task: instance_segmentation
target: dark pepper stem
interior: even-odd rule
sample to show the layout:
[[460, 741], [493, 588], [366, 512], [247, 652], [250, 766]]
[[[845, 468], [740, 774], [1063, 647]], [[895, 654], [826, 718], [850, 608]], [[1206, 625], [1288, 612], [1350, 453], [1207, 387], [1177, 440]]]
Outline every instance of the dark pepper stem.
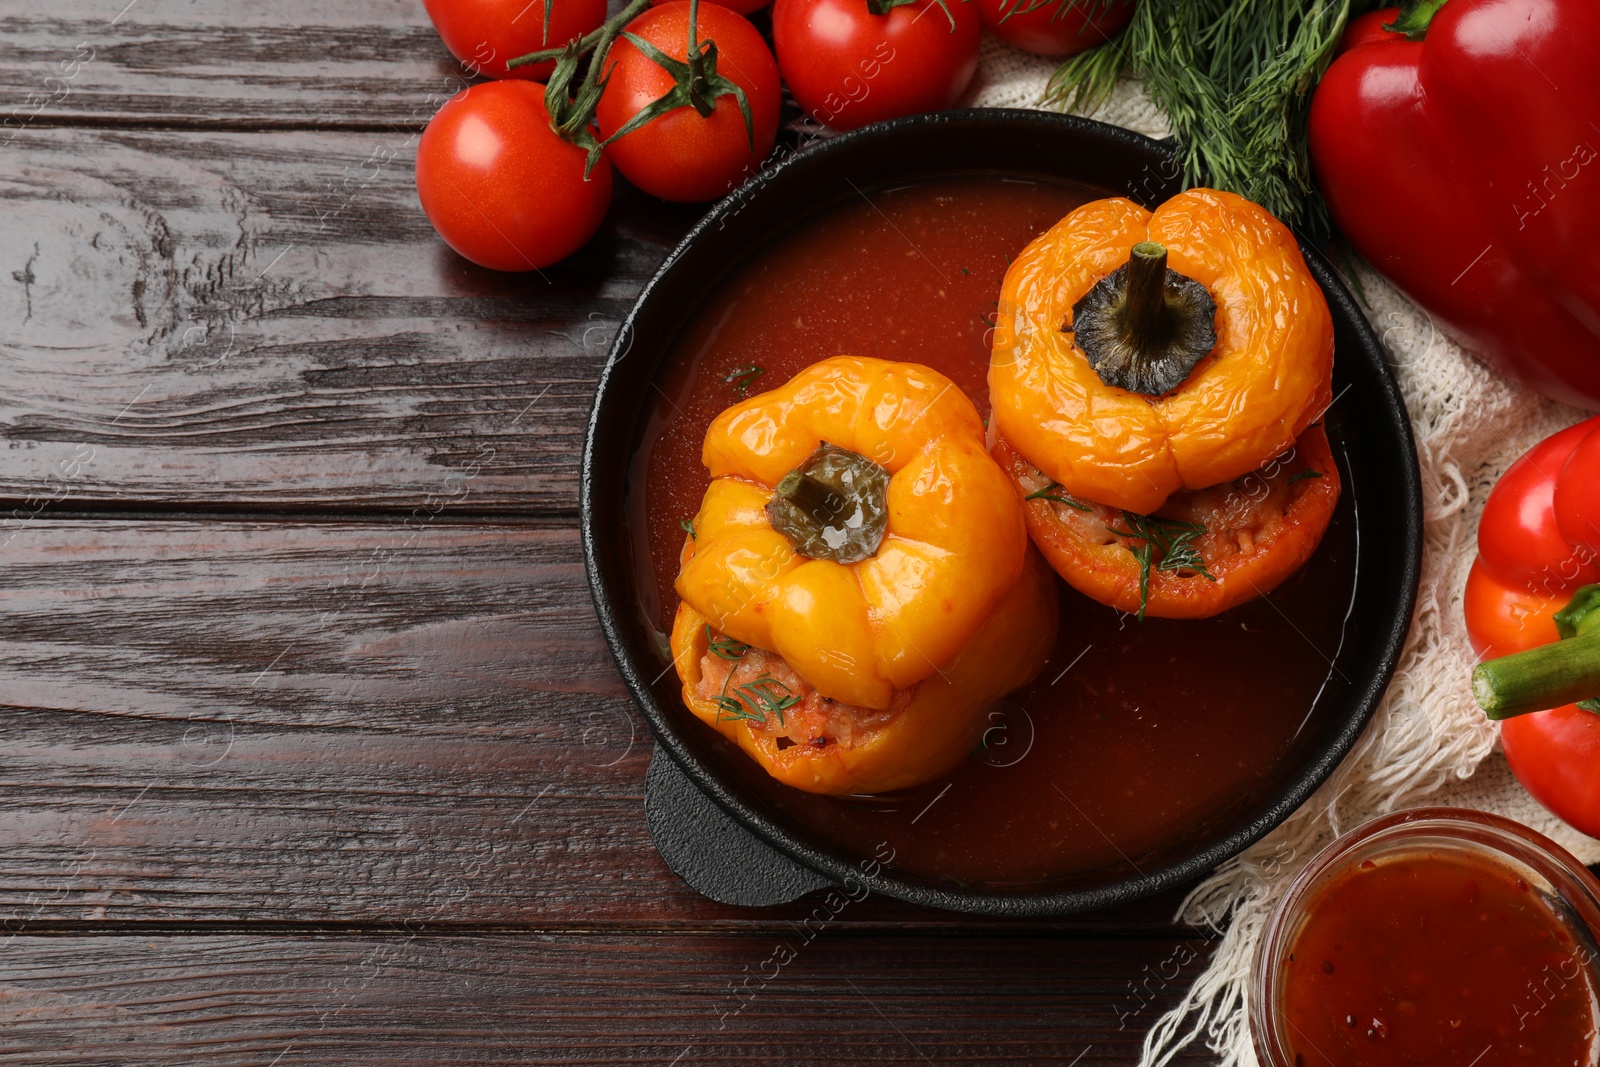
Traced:
[[1167, 249], [1159, 243], [1147, 241], [1133, 246], [1127, 266], [1126, 327], [1129, 342], [1137, 349], [1148, 351], [1165, 342], [1171, 329], [1166, 304]]
[[776, 493], [785, 498], [822, 526], [834, 526], [842, 519], [849, 503], [844, 496], [822, 481], [797, 469], [786, 475], [775, 488]]
[[855, 563], [874, 556], [886, 534], [888, 522], [887, 491], [891, 474], [882, 466], [853, 451], [823, 441], [804, 462], [781, 479], [765, 509], [774, 530], [783, 535], [800, 556], [844, 564]]
[[1578, 702], [1587, 703], [1600, 695], [1600, 585], [1589, 585], [1578, 589], [1567, 606], [1554, 617], [1562, 640], [1486, 662], [1475, 668], [1472, 677], [1474, 695], [1489, 718], [1499, 720]]
[[1214, 321], [1216, 304], [1203, 284], [1169, 269], [1166, 246], [1146, 240], [1133, 246], [1127, 262], [1100, 280], [1074, 304], [1070, 329], [1087, 361], [1104, 384], [1149, 396], [1162, 396], [1178, 388], [1218, 343]]

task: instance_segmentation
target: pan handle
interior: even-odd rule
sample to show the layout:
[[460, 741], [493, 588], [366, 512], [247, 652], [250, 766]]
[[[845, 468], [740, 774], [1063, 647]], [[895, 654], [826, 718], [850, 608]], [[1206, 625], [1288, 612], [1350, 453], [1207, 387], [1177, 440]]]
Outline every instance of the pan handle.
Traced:
[[777, 851], [733, 820], [717, 803], [700, 791], [661, 747], [655, 747], [646, 777], [645, 802], [647, 821], [656, 848], [669, 867], [696, 891], [717, 902], [755, 908], [786, 903], [813, 891], [835, 885], [833, 880]]

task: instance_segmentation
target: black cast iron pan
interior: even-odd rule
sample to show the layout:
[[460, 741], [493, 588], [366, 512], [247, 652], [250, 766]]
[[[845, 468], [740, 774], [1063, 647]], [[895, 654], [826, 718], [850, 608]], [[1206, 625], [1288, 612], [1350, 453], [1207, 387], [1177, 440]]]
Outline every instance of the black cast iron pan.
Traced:
[[653, 836], [666, 861], [695, 888], [718, 901], [752, 905], [776, 904], [829, 885], [860, 887], [909, 901], [957, 911], [1024, 916], [1061, 914], [1117, 904], [1193, 880], [1249, 846], [1302, 804], [1348, 752], [1371, 716], [1393, 672], [1413, 611], [1422, 549], [1419, 474], [1407, 413], [1377, 338], [1335, 271], [1315, 249], [1303, 246], [1308, 265], [1327, 295], [1336, 328], [1335, 376], [1348, 485], [1357, 497], [1358, 578], [1348, 634], [1333, 667], [1345, 682], [1318, 711], [1316, 730], [1285, 756], [1268, 789], [1236, 815], [1149, 861], [1088, 878], [1022, 888], [959, 886], [908, 876], [816, 843], [710, 754], [716, 738], [681, 706], [679, 686], [639, 605], [636, 542], [625, 505], [626, 478], [653, 382], [678, 333], [695, 309], [741, 258], [817, 210], [865, 191], [939, 175], [987, 173], [1071, 181], [1155, 206], [1182, 189], [1167, 147], [1130, 131], [1092, 121], [1038, 111], [985, 109], [923, 115], [875, 125], [813, 147], [774, 166], [717, 205], [686, 237], [643, 291], [614, 344], [599, 385], [585, 444], [581, 485], [581, 535], [593, 598], [608, 643], [658, 742], [647, 779], [647, 811]]

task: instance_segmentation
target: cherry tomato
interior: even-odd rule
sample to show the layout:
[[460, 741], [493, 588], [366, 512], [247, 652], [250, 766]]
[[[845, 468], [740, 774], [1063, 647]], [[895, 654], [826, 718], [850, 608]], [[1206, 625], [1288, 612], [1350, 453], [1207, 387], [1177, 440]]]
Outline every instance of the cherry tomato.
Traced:
[[1535, 592], [1559, 590], [1600, 581], [1600, 570], [1590, 553], [1577, 552], [1558, 527], [1553, 505], [1556, 483], [1567, 460], [1577, 446], [1600, 422], [1589, 420], [1548, 437], [1513, 463], [1490, 493], [1478, 530], [1479, 563], [1501, 583]]
[[1591, 430], [1576, 446], [1564, 464], [1553, 499], [1556, 521], [1561, 534], [1570, 544], [1585, 552], [1591, 560], [1600, 554], [1600, 417], [1581, 424], [1579, 428], [1587, 427]]
[[1533, 797], [1553, 814], [1584, 834], [1600, 838], [1600, 715], [1569, 705], [1561, 708], [1519, 716], [1502, 723], [1502, 744], [1513, 773]]
[[[467, 69], [491, 78], [511, 78], [544, 81], [555, 67], [553, 61], [507, 70], [506, 60], [551, 47], [561, 46], [598, 28], [606, 17], [606, 0], [423, 0], [426, 11], [447, 48]], [[551, 4], [548, 37], [544, 26], [546, 3]]]
[[[771, 0], [726, 0], [719, 5], [742, 15], [748, 16], [768, 6]], [[672, 2], [674, 0], [652, 0], [652, 4], [658, 5], [663, 3]]]
[[976, 70], [981, 29], [977, 6], [972, 0], [916, 0], [874, 15], [866, 0], [776, 0], [772, 15], [774, 41], [780, 70], [799, 106], [814, 119], [837, 130], [853, 129], [873, 122], [951, 107], [966, 88]]
[[603, 220], [613, 187], [610, 164], [603, 156], [584, 180], [585, 151], [558, 136], [551, 128], [543, 100], [544, 86], [524, 81], [502, 81], [477, 84], [450, 99], [432, 119], [420, 139], [416, 168], [418, 195], [429, 220], [451, 248], [477, 264], [499, 270], [522, 271], [543, 267], [569, 255], [589, 239]]
[[1107, 7], [1101, 0], [976, 0], [982, 24], [1002, 39], [1024, 50], [1047, 56], [1069, 56], [1103, 43], [1127, 25], [1133, 14], [1132, 0], [1116, 0]]
[[1337, 46], [1336, 53], [1340, 54], [1362, 45], [1384, 41], [1392, 35], [1391, 31], [1383, 30], [1384, 25], [1395, 21], [1402, 10], [1398, 7], [1388, 7], [1353, 18], [1348, 22]]
[[1471, 643], [1483, 660], [1493, 659], [1550, 643], [1559, 639], [1553, 616], [1567, 604], [1570, 593], [1533, 593], [1519, 587], [1506, 585], [1492, 576], [1479, 561], [1474, 561], [1465, 587], [1463, 607]]
[[[612, 142], [607, 149], [618, 170], [638, 187], [662, 199], [684, 202], [706, 201], [728, 193], [759, 167], [775, 143], [781, 100], [779, 69], [759, 32], [745, 18], [720, 5], [702, 2], [698, 7], [698, 41], [715, 41], [717, 54], [716, 73], [743, 90], [753, 118], [753, 147], [736, 97], [730, 94], [717, 97], [710, 115], [704, 117], [693, 107], [683, 105]], [[606, 87], [595, 114], [602, 138], [609, 137], [642, 110], [674, 88], [674, 76], [621, 36], [609, 51]], [[690, 4], [676, 0], [652, 8], [631, 21], [625, 29], [676, 60], [687, 59]]]

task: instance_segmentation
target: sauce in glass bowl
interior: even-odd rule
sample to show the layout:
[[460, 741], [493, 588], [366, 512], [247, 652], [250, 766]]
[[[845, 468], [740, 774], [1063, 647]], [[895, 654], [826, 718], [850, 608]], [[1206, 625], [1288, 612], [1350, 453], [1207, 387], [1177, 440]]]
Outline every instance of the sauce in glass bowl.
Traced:
[[1600, 932], [1600, 883], [1570, 856], [1526, 827], [1484, 813], [1426, 809], [1381, 819], [1334, 843], [1296, 878], [1260, 946], [1253, 992], [1252, 1022], [1262, 1067], [1394, 1067], [1437, 1064], [1441, 1067], [1591, 1067], [1600, 1062], [1600, 982], [1595, 935]]
[[[894, 856], [890, 869], [960, 887], [1022, 888], [1156, 866], [1237, 817], [1282, 783], [1281, 771], [1298, 745], [1309, 745], [1324, 725], [1320, 710], [1355, 684], [1332, 666], [1350, 629], [1366, 623], [1348, 616], [1356, 584], [1355, 486], [1349, 487], [1322, 544], [1308, 565], [1267, 597], [1207, 620], [1135, 620], [1061, 585], [1062, 625], [1057, 646], [1040, 678], [992, 710], [984, 745], [950, 774], [893, 796], [829, 797], [800, 793], [771, 781], [738, 752], [708, 737], [710, 757], [819, 843], [853, 855]], [[656, 379], [628, 479], [628, 524], [636, 529], [642, 609], [664, 640], [678, 603], [673, 586], [686, 521], [696, 513], [709, 480], [699, 456], [704, 434], [714, 416], [744, 395], [775, 387], [811, 363], [840, 354], [919, 362], [949, 377], [986, 414], [989, 341], [1002, 276], [1014, 255], [1073, 208], [1104, 193], [1070, 184], [995, 176], [933, 178], [888, 189], [873, 189], [807, 217], [742, 262], [689, 317]], [[1343, 431], [1336, 406], [1327, 423], [1337, 457]]]

